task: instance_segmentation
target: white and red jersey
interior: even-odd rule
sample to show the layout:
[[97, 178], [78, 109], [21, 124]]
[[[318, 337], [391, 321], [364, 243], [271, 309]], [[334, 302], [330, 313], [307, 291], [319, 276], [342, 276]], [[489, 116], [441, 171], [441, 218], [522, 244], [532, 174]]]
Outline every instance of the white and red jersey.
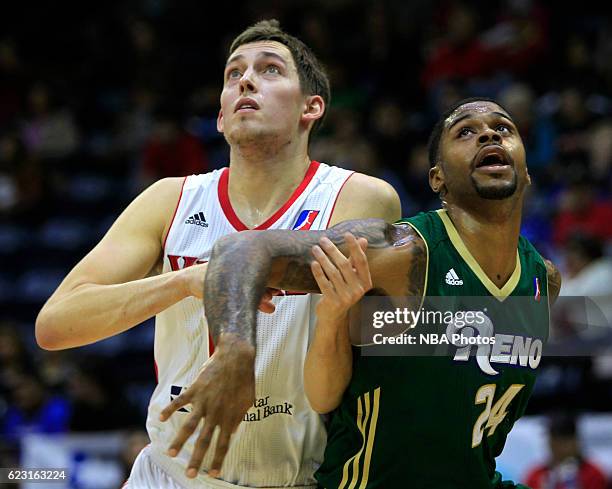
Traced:
[[[322, 461], [327, 436], [321, 417], [310, 408], [303, 389], [303, 365], [314, 325], [314, 296], [297, 294], [275, 297], [276, 311], [273, 315], [258, 313], [256, 363], [256, 400], [233, 436], [222, 470], [223, 483], [207, 477], [205, 471], [212, 461], [213, 449], [206, 455], [198, 487], [277, 487], [281, 486], [310, 487], [315, 485], [313, 473]], [[185, 419], [185, 408], [176, 413], [164, 424], [158, 420], [160, 411], [176, 396], [196, 379], [199, 371], [214, 349], [201, 301], [190, 296], [157, 315], [155, 334], [155, 354], [158, 382], [149, 406], [147, 427], [151, 440], [151, 455], [158, 464], [187, 487], [193, 482], [185, 478], [184, 472], [193, 449], [195, 435], [190, 438], [175, 460], [163, 455]], [[222, 236], [247, 229], [234, 212], [228, 196], [229, 169], [225, 168], [206, 174], [187, 177], [164, 247], [163, 273], [208, 261], [213, 244]], [[328, 226], [339, 191], [352, 173], [347, 170], [312, 161], [303, 180], [286, 203], [257, 229], [324, 229]]]

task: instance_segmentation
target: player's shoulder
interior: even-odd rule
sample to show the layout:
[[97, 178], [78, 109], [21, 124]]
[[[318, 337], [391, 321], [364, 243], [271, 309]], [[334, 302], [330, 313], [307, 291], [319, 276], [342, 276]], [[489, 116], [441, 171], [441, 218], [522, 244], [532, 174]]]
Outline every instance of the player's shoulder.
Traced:
[[156, 192], [159, 196], [160, 194], [164, 195], [168, 193], [176, 193], [176, 191], [180, 191], [183, 187], [187, 178], [188, 177], [167, 177], [156, 181], [145, 191], [150, 192]]
[[126, 215], [143, 224], [147, 223], [154, 228], [162, 227], [166, 225], [170, 218], [174, 213], [181, 195], [186, 177], [168, 177], [156, 181], [138, 195], [130, 205], [126, 211]]
[[186, 179], [186, 177], [166, 177], [155, 182], [142, 192], [137, 199], [143, 201], [143, 205], [151, 206], [151, 210], [158, 209], [162, 209], [176, 204], [183, 190]]
[[356, 172], [347, 180], [338, 197], [338, 207], [335, 213], [334, 220], [340, 220], [373, 217], [384, 219], [388, 222], [393, 222], [401, 217], [401, 206], [399, 196], [393, 187], [382, 179]]
[[390, 200], [399, 199], [397, 192], [389, 183], [382, 179], [361, 173], [355, 172], [351, 176], [346, 183], [344, 191], [349, 191], [363, 193], [364, 197]]

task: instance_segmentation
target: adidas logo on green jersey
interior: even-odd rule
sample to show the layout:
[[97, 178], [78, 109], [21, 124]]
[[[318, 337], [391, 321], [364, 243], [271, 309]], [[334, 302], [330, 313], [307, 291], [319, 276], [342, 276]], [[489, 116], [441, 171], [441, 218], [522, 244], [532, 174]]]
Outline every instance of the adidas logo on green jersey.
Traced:
[[453, 268], [451, 268], [447, 273], [445, 278], [445, 282], [450, 285], [457, 286], [462, 286], [463, 284], [463, 280], [459, 278], [457, 274]]

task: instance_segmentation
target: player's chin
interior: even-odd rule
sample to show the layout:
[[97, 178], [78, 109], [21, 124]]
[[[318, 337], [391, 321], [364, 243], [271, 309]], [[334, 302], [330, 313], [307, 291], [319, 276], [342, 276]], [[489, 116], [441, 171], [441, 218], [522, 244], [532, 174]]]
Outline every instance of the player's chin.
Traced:
[[512, 197], [516, 193], [518, 186], [518, 181], [516, 173], [513, 171], [510, 175], [506, 174], [492, 175], [478, 175], [472, 174], [472, 183], [479, 197], [489, 200], [501, 200]]
[[517, 192], [517, 184], [515, 179], [511, 181], [498, 181], [483, 183], [479, 183], [475, 182], [475, 188], [477, 193], [481, 198], [489, 200], [503, 200], [511, 197]]
[[231, 130], [226, 132], [226, 138], [230, 144], [250, 144], [258, 141], [262, 137], [263, 131], [259, 124], [258, 124], [253, 121], [241, 121], [232, 125]]

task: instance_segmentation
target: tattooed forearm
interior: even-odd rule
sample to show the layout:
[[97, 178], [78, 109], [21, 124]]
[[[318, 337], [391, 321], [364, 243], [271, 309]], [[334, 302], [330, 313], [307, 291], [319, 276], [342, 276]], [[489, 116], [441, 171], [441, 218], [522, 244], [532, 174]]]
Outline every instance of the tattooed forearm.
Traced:
[[[317, 244], [321, 236], [326, 236], [343, 251], [344, 236], [348, 231], [358, 238], [362, 237], [368, 240], [368, 249], [376, 249], [392, 245], [394, 237], [393, 230], [394, 226], [387, 224], [379, 220], [372, 219], [368, 220], [361, 220], [347, 221], [340, 223], [326, 231], [315, 231], [311, 233], [312, 237], [302, 235], [303, 233], [291, 233], [290, 238], [294, 243], [287, 243], [288, 235], [282, 230], [278, 236], [268, 235], [267, 239], [272, 242], [280, 258], [287, 257], [284, 274], [273, 285], [281, 289], [311, 292], [319, 292], [318, 287], [310, 270], [310, 264], [313, 259], [311, 251], [313, 245]], [[277, 244], [276, 240], [284, 242]], [[285, 247], [290, 247], [288, 253]]]
[[[394, 302], [409, 309], [419, 310], [423, 297], [426, 292], [426, 276], [428, 264], [428, 253], [426, 244], [413, 227], [407, 224], [395, 226], [393, 243], [394, 249], [394, 257], [384, 269], [384, 282], [386, 287], [385, 294], [394, 296]], [[382, 278], [378, 282], [383, 282]]]
[[[206, 274], [204, 298], [206, 316], [215, 342], [221, 333], [232, 333], [255, 346], [256, 311], [267, 285], [294, 291], [317, 292], [318, 288], [310, 270], [312, 258], [311, 249], [325, 235], [343, 251], [344, 234], [350, 232], [357, 237], [367, 238], [369, 250], [391, 246], [395, 238], [393, 226], [377, 219], [345, 221], [325, 231], [299, 231], [277, 230], [242, 232], [223, 237], [215, 244]], [[274, 270], [278, 270], [277, 277], [270, 277]]]

